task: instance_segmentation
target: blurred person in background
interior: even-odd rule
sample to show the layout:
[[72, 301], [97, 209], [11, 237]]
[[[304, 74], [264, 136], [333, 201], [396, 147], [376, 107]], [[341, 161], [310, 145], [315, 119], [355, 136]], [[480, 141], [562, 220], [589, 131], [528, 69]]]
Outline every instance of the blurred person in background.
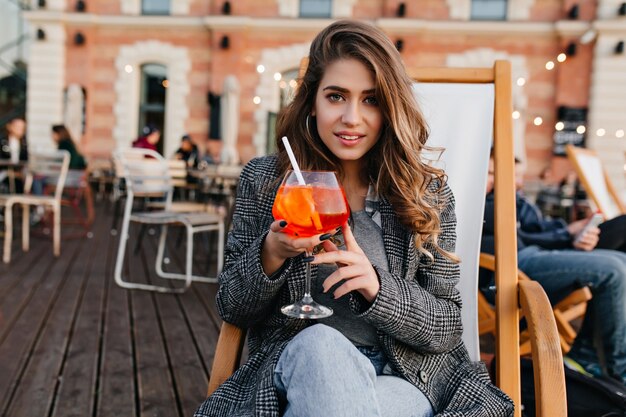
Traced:
[[84, 170], [87, 165], [84, 158], [77, 148], [67, 128], [62, 124], [52, 126], [51, 136], [53, 140], [57, 145], [57, 150], [67, 150], [70, 154], [70, 158], [69, 169], [76, 170]]
[[201, 159], [204, 165], [216, 165], [221, 163], [221, 154], [222, 144], [221, 140], [213, 139], [208, 139], [205, 144], [205, 151]]
[[26, 124], [24, 119], [20, 117], [15, 117], [8, 122], [0, 134], [0, 159], [8, 159], [15, 163], [28, 160], [28, 152], [26, 136]]
[[[25, 163], [28, 159], [28, 150], [26, 136], [26, 124], [24, 119], [20, 117], [14, 117], [1, 129], [0, 136], [0, 160], [10, 161], [12, 164]], [[0, 183], [7, 184], [10, 192], [22, 192], [23, 188], [23, 181], [19, 178], [10, 178], [8, 174], [15, 173], [12, 168], [5, 168], [0, 168]]]
[[139, 136], [132, 144], [132, 148], [137, 148], [153, 150], [154, 152], [158, 152], [157, 145], [161, 137], [161, 132], [156, 126], [152, 125], [146, 125], [142, 130], [142, 136]]
[[183, 160], [187, 163], [188, 168], [196, 168], [199, 161], [198, 149], [191, 139], [190, 135], [186, 134], [182, 136], [180, 146], [174, 155], [174, 159]]

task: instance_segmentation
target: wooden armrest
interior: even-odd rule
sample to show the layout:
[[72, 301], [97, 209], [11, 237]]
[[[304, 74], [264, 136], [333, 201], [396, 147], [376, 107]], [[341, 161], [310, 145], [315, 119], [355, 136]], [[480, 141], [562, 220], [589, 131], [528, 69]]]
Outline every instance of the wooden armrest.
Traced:
[[530, 334], [535, 388], [536, 416], [567, 417], [567, 409], [564, 368], [558, 332], [551, 305], [544, 290], [537, 282], [531, 280], [519, 281], [520, 303], [525, 314]]
[[245, 331], [227, 322], [222, 322], [221, 328], [216, 348], [208, 386], [208, 397], [225, 381], [233, 374], [238, 367], [240, 363], [245, 337]]

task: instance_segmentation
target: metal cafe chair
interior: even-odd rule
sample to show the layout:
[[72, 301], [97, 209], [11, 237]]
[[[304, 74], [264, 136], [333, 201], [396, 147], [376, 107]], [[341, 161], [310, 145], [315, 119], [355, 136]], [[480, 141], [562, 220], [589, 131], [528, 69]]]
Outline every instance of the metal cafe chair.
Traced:
[[[23, 209], [22, 216], [22, 248], [25, 252], [29, 250], [30, 224], [30, 206], [42, 206], [50, 208], [53, 213], [53, 252], [55, 256], [60, 256], [61, 234], [61, 199], [69, 165], [70, 155], [66, 150], [47, 152], [31, 152], [27, 166], [27, 172], [23, 194], [0, 195], [0, 206], [5, 206], [5, 229], [3, 259], [4, 263], [9, 263], [11, 258], [11, 249], [13, 230], [13, 206], [17, 204], [21, 205]], [[31, 193], [34, 179], [45, 180], [54, 185], [52, 195], [36, 195]]]
[[[192, 275], [192, 265], [195, 234], [205, 232], [217, 232], [217, 273], [221, 272], [224, 249], [224, 218], [216, 213], [201, 212], [185, 213], [171, 211], [173, 187], [167, 162], [156, 152], [144, 149], [129, 149], [115, 153], [114, 157], [122, 168], [126, 187], [126, 199], [114, 274], [116, 283], [124, 288], [150, 290], [149, 291], [182, 293], [195, 281], [216, 283], [217, 277]], [[161, 234], [159, 240], [155, 265], [157, 275], [162, 278], [184, 280], [184, 286], [175, 288], [156, 285], [132, 282], [124, 278], [123, 269], [131, 222], [140, 224], [161, 226]], [[186, 232], [185, 273], [168, 272], [163, 270], [164, 256], [169, 226], [183, 226]], [[161, 197], [165, 200], [164, 210], [144, 211], [133, 211], [135, 195]]]

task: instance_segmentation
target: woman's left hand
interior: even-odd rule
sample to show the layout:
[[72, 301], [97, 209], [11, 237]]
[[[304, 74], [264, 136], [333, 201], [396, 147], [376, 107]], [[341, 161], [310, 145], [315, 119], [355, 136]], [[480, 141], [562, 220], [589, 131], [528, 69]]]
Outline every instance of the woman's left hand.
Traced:
[[330, 242], [324, 242], [325, 253], [317, 254], [311, 264], [336, 263], [339, 268], [325, 279], [323, 286], [324, 293], [340, 281], [344, 281], [333, 293], [334, 298], [336, 299], [352, 291], [356, 290], [370, 303], [374, 301], [380, 289], [380, 283], [377, 274], [369, 260], [357, 243], [347, 222], [342, 226], [346, 250], [338, 250], [337, 247]]

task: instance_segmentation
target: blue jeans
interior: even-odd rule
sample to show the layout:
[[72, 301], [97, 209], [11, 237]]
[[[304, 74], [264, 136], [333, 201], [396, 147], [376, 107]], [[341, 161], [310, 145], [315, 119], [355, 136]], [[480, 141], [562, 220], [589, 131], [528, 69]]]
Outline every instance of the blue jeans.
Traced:
[[553, 304], [581, 285], [590, 285], [593, 297], [588, 306], [581, 329], [568, 356], [584, 364], [604, 363], [609, 375], [626, 381], [626, 254], [618, 251], [597, 249], [589, 252], [574, 250], [544, 250], [534, 246], [523, 248], [518, 254], [518, 267], [531, 278], [541, 284]]
[[383, 352], [377, 349], [357, 348], [341, 332], [322, 324], [316, 324], [300, 332], [287, 346], [279, 358], [274, 375], [274, 382], [285, 408], [284, 417], [330, 416], [337, 417], [371, 417], [431, 417], [434, 413], [430, 403], [421, 391], [403, 378], [391, 375], [383, 375], [387, 361]]

